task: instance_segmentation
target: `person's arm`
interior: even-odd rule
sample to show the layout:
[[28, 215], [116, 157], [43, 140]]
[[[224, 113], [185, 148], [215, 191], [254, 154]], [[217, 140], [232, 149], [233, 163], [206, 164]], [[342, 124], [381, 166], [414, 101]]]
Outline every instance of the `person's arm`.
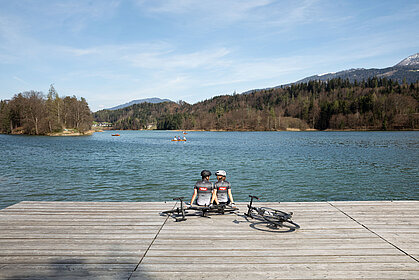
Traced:
[[194, 192], [192, 197], [190, 205], [192, 206], [195, 199], [197, 195], [197, 191], [195, 187], [194, 190]]
[[228, 195], [230, 199], [230, 201], [233, 205], [234, 202], [232, 194], [231, 189], [228, 189]]

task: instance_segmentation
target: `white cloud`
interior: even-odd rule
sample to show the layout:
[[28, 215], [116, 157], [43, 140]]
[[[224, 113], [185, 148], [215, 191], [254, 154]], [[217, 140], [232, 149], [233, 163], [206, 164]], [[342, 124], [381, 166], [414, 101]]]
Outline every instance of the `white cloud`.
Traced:
[[142, 53], [125, 56], [125, 59], [137, 67], [164, 70], [174, 70], [181, 71], [200, 67], [205, 68], [218, 67], [226, 64], [224, 59], [230, 52], [225, 48], [219, 48], [217, 49], [212, 49], [204, 50], [188, 53], [178, 53], [169, 50], [158, 52]]
[[273, 0], [262, 0], [258, 1], [248, 0], [224, 0], [220, 1], [214, 0], [202, 0], [198, 1], [192, 0], [136, 0], [137, 4], [148, 12], [153, 13], [178, 14], [198, 14], [202, 17], [202, 14], [211, 15], [211, 17], [223, 18], [228, 21], [232, 19], [240, 19], [249, 15], [250, 11], [262, 7], [266, 6], [274, 2]]
[[186, 21], [191, 27], [207, 28], [214, 27], [227, 27], [237, 24], [241, 24], [252, 29], [259, 29], [280, 27], [282, 29], [289, 30], [296, 26], [306, 24], [310, 24], [318, 22], [330, 22], [343, 21], [351, 17], [348, 15], [345, 17], [338, 13], [334, 3], [328, 3], [320, 0], [286, 1], [264, 0], [257, 1], [251, 0], [203, 0], [199, 1], [189, 0], [135, 0], [142, 12], [151, 15], [166, 15], [186, 18], [185, 25]]
[[29, 83], [22, 79], [16, 76], [13, 76], [13, 79], [16, 80], [21, 83], [25, 85], [26, 86], [31, 85]]
[[181, 24], [188, 24], [191, 28], [199, 26], [200, 28], [223, 27], [240, 22], [244, 23], [250, 21], [251, 23], [254, 19], [265, 20], [267, 15], [266, 11], [272, 3], [276, 2], [273, 0], [261, 0], [257, 1], [249, 0], [224, 0], [220, 1], [212, 0], [202, 0], [198, 1], [190, 0], [137, 0], [136, 2], [141, 11], [151, 16], [160, 15], [164, 15], [180, 17], [185, 19]]
[[105, 18], [111, 18], [116, 13], [121, 1], [119, 0], [104, 1], [100, 0], [83, 1], [65, 0], [59, 1], [42, 1], [36, 4], [39, 5], [30, 5], [32, 10], [31, 12], [36, 12], [39, 18], [36, 22], [46, 29], [55, 28], [59, 26], [69, 31], [77, 33], [85, 29], [91, 22]]

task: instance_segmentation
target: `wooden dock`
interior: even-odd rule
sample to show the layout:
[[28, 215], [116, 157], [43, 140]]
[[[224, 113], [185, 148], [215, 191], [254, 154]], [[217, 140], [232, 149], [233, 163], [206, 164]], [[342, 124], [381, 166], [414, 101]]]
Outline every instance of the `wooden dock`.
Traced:
[[255, 203], [256, 206], [268, 206], [295, 213], [293, 220], [302, 227], [293, 232], [273, 232], [257, 222], [247, 221], [242, 214], [246, 209], [246, 203], [238, 203], [240, 214], [215, 215], [210, 218], [194, 216], [185, 221], [176, 223], [173, 219], [158, 215], [161, 211], [171, 209], [176, 203], [172, 201], [166, 203], [162, 202], [22, 202], [0, 210], [0, 279], [208, 279], [419, 279], [419, 201], [320, 202], [294, 203]]

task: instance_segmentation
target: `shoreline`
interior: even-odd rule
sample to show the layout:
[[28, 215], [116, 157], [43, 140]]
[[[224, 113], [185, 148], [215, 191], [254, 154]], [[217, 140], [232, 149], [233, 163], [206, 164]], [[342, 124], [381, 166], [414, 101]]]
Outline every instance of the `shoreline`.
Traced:
[[89, 136], [98, 131], [94, 130], [88, 130], [88, 131], [81, 133], [82, 132], [66, 131], [46, 134], [46, 136], [50, 136], [54, 137], [61, 136]]
[[20, 133], [9, 133], [11, 134], [4, 133], [0, 133], [6, 135], [14, 135], [37, 136], [48, 136], [52, 137], [73, 136], [92, 136], [95, 132], [114, 131], [161, 131], [186, 132], [412, 132], [419, 131], [419, 129], [401, 130], [385, 130], [363, 129], [344, 129], [340, 130], [328, 129], [325, 130], [309, 129], [302, 130], [297, 128], [288, 128], [285, 130], [236, 130], [214, 129], [210, 129], [206, 130], [202, 129], [182, 130], [160, 130], [154, 129], [126, 130], [116, 129], [96, 130], [98, 129], [89, 130], [83, 133], [79, 132], [69, 131], [65, 131], [40, 135], [35, 135]]

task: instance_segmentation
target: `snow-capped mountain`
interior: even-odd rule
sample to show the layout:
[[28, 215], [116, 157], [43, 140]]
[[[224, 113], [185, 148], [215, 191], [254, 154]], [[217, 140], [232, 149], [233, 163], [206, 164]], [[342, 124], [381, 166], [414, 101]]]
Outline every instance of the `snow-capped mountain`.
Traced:
[[410, 56], [403, 60], [394, 66], [410, 66], [419, 65], [419, 53], [417, 53], [415, 54]]
[[381, 69], [374, 68], [370, 69], [359, 68], [346, 70], [333, 73], [329, 73], [318, 75], [311, 76], [303, 79], [294, 83], [304, 83], [313, 80], [318, 80], [325, 81], [336, 78], [349, 79], [352, 83], [355, 79], [359, 82], [363, 80], [374, 77], [391, 79], [403, 83], [404, 79], [408, 83], [414, 83], [419, 80], [419, 52], [404, 59], [400, 62], [394, 66]]

